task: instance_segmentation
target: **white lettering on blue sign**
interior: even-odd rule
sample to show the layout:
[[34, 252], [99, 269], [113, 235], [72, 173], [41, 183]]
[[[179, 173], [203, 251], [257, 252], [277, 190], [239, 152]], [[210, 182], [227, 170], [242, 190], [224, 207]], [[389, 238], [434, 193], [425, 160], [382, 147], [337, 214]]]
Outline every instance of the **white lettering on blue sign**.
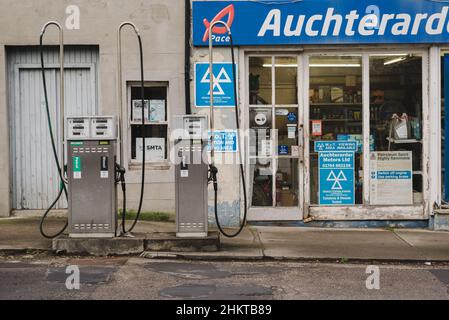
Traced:
[[[220, 153], [235, 153], [238, 151], [237, 136], [237, 131], [235, 130], [226, 130], [222, 131], [215, 131], [214, 134], [214, 151]], [[210, 143], [209, 141], [208, 147], [208, 151], [212, 150], [211, 149]], [[209, 131], [209, 135], [210, 137], [210, 133]]]
[[[236, 99], [234, 93], [234, 81], [233, 76], [232, 63], [214, 63], [213, 68], [213, 83], [214, 107], [235, 107]], [[210, 107], [210, 76], [211, 78], [209, 63], [195, 63], [195, 103], [196, 107]], [[236, 67], [236, 73], [237, 71], [237, 65]]]
[[355, 154], [353, 150], [348, 152], [319, 152], [319, 205], [335, 206], [342, 205], [353, 205], [355, 202], [354, 167], [354, 162]]
[[343, 151], [349, 151], [356, 152], [358, 148], [358, 143], [355, 141], [316, 141], [315, 144], [315, 152], [322, 152]]
[[[219, 20], [227, 22], [231, 27], [234, 44], [241, 45], [319, 44], [330, 43], [438, 43], [449, 42], [449, 4], [445, 1], [411, 0], [319, 0], [308, 0], [285, 2], [273, 0], [268, 3], [263, 3], [252, 1], [193, 1], [193, 21], [194, 45], [203, 46], [208, 44], [208, 21], [214, 21]], [[226, 30], [217, 26], [213, 31], [213, 38], [220, 38], [219, 45], [228, 44]]]

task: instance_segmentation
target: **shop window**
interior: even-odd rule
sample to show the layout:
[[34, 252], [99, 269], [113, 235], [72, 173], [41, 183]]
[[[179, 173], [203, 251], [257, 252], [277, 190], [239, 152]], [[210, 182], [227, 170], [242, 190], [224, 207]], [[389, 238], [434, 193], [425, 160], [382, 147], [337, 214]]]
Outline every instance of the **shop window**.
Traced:
[[272, 57], [250, 57], [249, 60], [249, 104], [252, 105], [271, 105], [272, 103]]
[[[145, 123], [143, 127], [142, 124], [141, 88], [139, 83], [133, 83], [128, 86], [129, 102], [129, 109], [130, 133], [131, 144], [130, 153], [132, 163], [141, 163], [144, 149], [146, 150], [145, 158], [146, 162], [151, 163], [163, 162], [167, 159], [168, 149], [167, 141], [168, 131], [167, 97], [168, 86], [164, 83], [146, 83], [144, 95], [145, 101], [144, 111]], [[145, 137], [145, 149], [143, 146], [143, 137]]]
[[[362, 89], [362, 56], [311, 56], [309, 60], [310, 79], [309, 96], [310, 107], [309, 111], [310, 125], [310, 197], [311, 205], [324, 205], [343, 206], [359, 204], [363, 204], [363, 112]], [[335, 145], [341, 142], [351, 141], [356, 147], [350, 150], [348, 154], [339, 153], [329, 154], [328, 161], [333, 162], [348, 161], [348, 170], [337, 166], [335, 170], [328, 170], [320, 159], [324, 154], [315, 150], [315, 144], [322, 141], [331, 143]]]
[[296, 83], [297, 83], [297, 69], [298, 71], [297, 58], [295, 57], [275, 57], [275, 97], [277, 105], [296, 105], [298, 102], [298, 95]]
[[410, 54], [386, 54], [384, 55], [372, 55], [369, 59], [370, 87], [370, 195], [370, 205], [406, 205], [421, 204], [423, 200], [422, 154], [423, 150], [422, 87], [422, 56]]
[[291, 207], [298, 206], [298, 190], [299, 186], [298, 175], [299, 164], [298, 129], [298, 86], [297, 82], [298, 66], [297, 56], [249, 56], [249, 71], [248, 78], [250, 97], [249, 116], [250, 138], [250, 178], [252, 182], [249, 194], [251, 198], [250, 202], [253, 207]]

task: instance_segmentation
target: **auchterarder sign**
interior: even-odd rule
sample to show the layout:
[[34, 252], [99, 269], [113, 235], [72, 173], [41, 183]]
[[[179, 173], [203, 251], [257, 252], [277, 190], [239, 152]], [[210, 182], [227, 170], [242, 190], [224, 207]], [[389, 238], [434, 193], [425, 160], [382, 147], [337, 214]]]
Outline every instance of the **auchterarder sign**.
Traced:
[[[391, 43], [449, 43], [449, 2], [438, 0], [316, 0], [290, 1], [286, 0], [256, 1], [193, 1], [193, 35], [194, 45], [201, 46], [208, 44], [210, 22], [220, 20], [228, 23], [231, 27], [234, 43], [238, 45], [286, 45], [319, 44]], [[230, 42], [224, 28], [220, 26], [216, 26], [213, 31], [212, 40], [218, 45], [226, 45]]]

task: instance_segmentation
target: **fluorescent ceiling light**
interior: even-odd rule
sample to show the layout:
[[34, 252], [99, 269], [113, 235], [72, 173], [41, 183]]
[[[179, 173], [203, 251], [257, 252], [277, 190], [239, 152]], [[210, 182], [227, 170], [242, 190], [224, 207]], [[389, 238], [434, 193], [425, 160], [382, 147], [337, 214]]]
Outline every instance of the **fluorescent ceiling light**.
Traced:
[[386, 61], [384, 63], [385, 66], [390, 65], [406, 60], [406, 58], [407, 57], [403, 56], [401, 57], [400, 57]]
[[[355, 63], [346, 63], [342, 64], [334, 63], [323, 63], [321, 64], [311, 64], [308, 66], [313, 67], [321, 67], [325, 68], [330, 67], [361, 67], [361, 64]], [[296, 64], [275, 64], [275, 67], [284, 67], [289, 68], [298, 67], [298, 65]], [[272, 66], [272, 64], [263, 64], [263, 67], [267, 68], [271, 68]]]
[[355, 63], [344, 63], [340, 64], [336, 63], [323, 63], [321, 64], [311, 64], [308, 66], [313, 67], [325, 67], [323, 68], [332, 67], [361, 67], [361, 64]]
[[[295, 67], [295, 68], [299, 66], [296, 64], [275, 64], [275, 67], [282, 67], [291, 68]], [[272, 66], [272, 64], [263, 64], [263, 67], [271, 68]]]
[[394, 53], [388, 54], [382, 53], [384, 54], [372, 54], [369, 56], [382, 57], [405, 57], [409, 55], [410, 54], [402, 53]]

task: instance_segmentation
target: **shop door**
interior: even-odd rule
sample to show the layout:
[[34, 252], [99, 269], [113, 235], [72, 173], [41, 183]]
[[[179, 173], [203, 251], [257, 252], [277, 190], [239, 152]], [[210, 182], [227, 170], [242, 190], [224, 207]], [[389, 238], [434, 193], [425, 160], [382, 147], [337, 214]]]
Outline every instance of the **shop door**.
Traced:
[[302, 220], [301, 205], [300, 174], [302, 170], [302, 163], [301, 159], [303, 141], [301, 133], [302, 129], [300, 117], [302, 110], [299, 104], [298, 76], [299, 72], [298, 55], [250, 55], [247, 61], [248, 101], [249, 151], [248, 179], [249, 183], [249, 202], [251, 207], [248, 220]]

